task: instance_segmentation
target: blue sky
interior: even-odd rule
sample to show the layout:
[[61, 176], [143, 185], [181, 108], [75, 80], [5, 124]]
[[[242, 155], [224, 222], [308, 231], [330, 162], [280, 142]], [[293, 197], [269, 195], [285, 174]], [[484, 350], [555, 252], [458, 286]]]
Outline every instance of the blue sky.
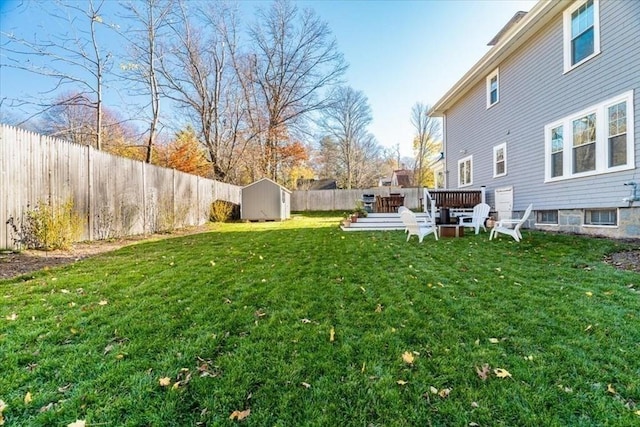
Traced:
[[[373, 114], [372, 132], [383, 146], [391, 148], [399, 144], [403, 156], [411, 156], [411, 143], [414, 131], [410, 123], [411, 108], [417, 101], [433, 104], [469, 70], [490, 48], [486, 45], [518, 10], [528, 11], [537, 2], [504, 0], [398, 0], [394, 1], [372, 0], [305, 0], [296, 2], [302, 7], [311, 7], [326, 21], [337, 39], [339, 47], [350, 66], [346, 76], [347, 84], [365, 93], [369, 100]], [[43, 31], [41, 25], [47, 17], [36, 14], [14, 13], [16, 0], [0, 0], [0, 28], [4, 31], [11, 27], [32, 33]], [[24, 93], [32, 94], [39, 86], [33, 75], [17, 75], [4, 69], [0, 78], [0, 97]], [[262, 0], [243, 0], [243, 6], [266, 5]]]

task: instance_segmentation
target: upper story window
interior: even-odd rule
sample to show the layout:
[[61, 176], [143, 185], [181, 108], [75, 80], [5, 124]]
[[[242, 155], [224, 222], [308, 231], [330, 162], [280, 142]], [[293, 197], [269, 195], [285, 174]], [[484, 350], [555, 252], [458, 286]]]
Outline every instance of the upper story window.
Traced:
[[467, 186], [472, 184], [472, 156], [468, 156], [458, 161], [458, 186], [460, 187]]
[[630, 169], [634, 169], [633, 140], [633, 91], [628, 92], [545, 126], [545, 181], [553, 181]]
[[599, 0], [585, 0], [576, 2], [564, 12], [563, 16], [564, 36], [564, 71], [567, 72], [579, 65], [587, 61], [600, 52], [599, 9]]
[[507, 151], [506, 142], [501, 144], [493, 147], [493, 178], [503, 176], [507, 174]]
[[499, 69], [495, 69], [486, 79], [486, 88], [487, 108], [489, 108], [495, 104], [499, 102]]

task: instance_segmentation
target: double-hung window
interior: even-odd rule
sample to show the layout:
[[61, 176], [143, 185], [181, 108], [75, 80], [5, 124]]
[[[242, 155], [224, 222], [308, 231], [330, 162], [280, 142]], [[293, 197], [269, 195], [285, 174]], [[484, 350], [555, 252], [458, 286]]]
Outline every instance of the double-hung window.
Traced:
[[550, 142], [550, 174], [551, 178], [561, 177], [563, 174], [563, 152], [564, 148], [563, 133], [563, 126], [561, 125], [551, 129]]
[[609, 127], [608, 128], [608, 155], [609, 167], [615, 167], [627, 164], [627, 102], [624, 101], [611, 106], [607, 110]]
[[458, 161], [458, 186], [460, 187], [467, 186], [472, 184], [472, 156], [468, 156]]
[[507, 173], [507, 151], [506, 142], [501, 144], [493, 147], [493, 176], [494, 178], [506, 175]]
[[599, 8], [599, 0], [585, 0], [576, 2], [564, 12], [563, 18], [564, 36], [564, 71], [566, 72], [588, 60], [600, 52]]
[[553, 181], [635, 168], [633, 150], [633, 90], [621, 95], [576, 113], [545, 126], [545, 181]]
[[499, 99], [499, 69], [495, 69], [492, 73], [487, 76], [486, 81], [486, 97], [487, 109], [498, 103]]
[[596, 113], [592, 113], [585, 116], [572, 120], [573, 140], [573, 173], [576, 174], [595, 170], [596, 132]]

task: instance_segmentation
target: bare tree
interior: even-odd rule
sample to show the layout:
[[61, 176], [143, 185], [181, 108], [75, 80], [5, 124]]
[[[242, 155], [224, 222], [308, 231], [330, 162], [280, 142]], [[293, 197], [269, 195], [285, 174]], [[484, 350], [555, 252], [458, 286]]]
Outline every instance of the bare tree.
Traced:
[[340, 86], [331, 91], [328, 104], [321, 112], [320, 128], [330, 137], [330, 141], [335, 142], [338, 158], [343, 170], [343, 186], [349, 189], [362, 180], [363, 170], [368, 161], [375, 160], [379, 153], [379, 148], [373, 137], [369, 134], [367, 129], [372, 120], [371, 109], [363, 92], [355, 90], [347, 86]]
[[418, 101], [412, 108], [411, 115], [411, 122], [415, 129], [416, 133], [414, 140], [415, 162], [415, 169], [416, 183], [420, 186], [424, 185], [427, 180], [426, 175], [429, 169], [428, 159], [438, 145], [437, 139], [440, 132], [440, 122], [428, 115], [430, 107]]
[[[11, 32], [1, 31], [2, 38], [7, 40], [2, 43], [2, 49], [7, 57], [4, 66], [19, 69], [53, 79], [52, 89], [46, 94], [52, 94], [60, 89], [72, 90], [77, 96], [64, 101], [68, 103], [77, 101], [83, 106], [88, 105], [94, 110], [95, 130], [95, 147], [102, 149], [103, 91], [105, 75], [109, 70], [113, 62], [111, 53], [103, 51], [100, 46], [98, 32], [99, 28], [106, 29], [110, 27], [104, 23], [101, 13], [104, 0], [97, 3], [90, 0], [85, 3], [57, 1], [51, 9], [50, 15], [53, 21], [63, 24], [65, 28], [65, 33], [55, 33], [45, 39], [36, 34], [30, 39], [20, 37]], [[40, 110], [35, 114], [40, 114], [56, 104], [50, 100], [31, 102]], [[11, 107], [24, 105], [24, 100], [12, 100]], [[44, 3], [37, 3], [36, 7], [42, 7]]]
[[127, 12], [127, 18], [134, 24], [123, 33], [129, 44], [129, 60], [121, 66], [125, 72], [135, 84], [135, 90], [140, 91], [149, 97], [148, 107], [150, 111], [149, 120], [149, 133], [146, 145], [145, 162], [151, 163], [153, 148], [156, 142], [156, 135], [158, 131], [160, 115], [161, 91], [159, 80], [158, 65], [161, 54], [159, 43], [168, 24], [168, 18], [172, 10], [174, 0], [147, 0], [143, 2], [129, 2], [123, 6]]
[[175, 41], [168, 45], [160, 62], [160, 70], [164, 83], [164, 93], [192, 116], [197, 124], [197, 129], [202, 142], [207, 150], [215, 178], [225, 181], [236, 164], [249, 137], [243, 126], [243, 119], [247, 109], [237, 80], [238, 76], [231, 60], [237, 54], [236, 13], [234, 8], [223, 2], [215, 2], [208, 4], [208, 8], [192, 10], [188, 2], [180, 2], [171, 23], [171, 36]]
[[320, 93], [321, 89], [338, 83], [347, 67], [327, 24], [308, 9], [301, 11], [289, 0], [276, 0], [268, 10], [259, 10], [256, 23], [250, 30], [250, 38], [256, 50], [250, 61], [250, 74], [255, 90], [251, 93], [258, 109], [263, 112], [266, 119], [266, 130], [263, 165], [264, 172], [273, 179], [277, 179], [281, 139], [295, 123], [308, 113], [321, 109], [326, 104]]

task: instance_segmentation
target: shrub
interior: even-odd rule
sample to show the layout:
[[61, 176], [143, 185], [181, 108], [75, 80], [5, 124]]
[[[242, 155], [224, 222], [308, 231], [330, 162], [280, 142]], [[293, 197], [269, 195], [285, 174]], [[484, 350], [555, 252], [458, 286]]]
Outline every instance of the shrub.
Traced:
[[211, 204], [210, 213], [210, 221], [215, 222], [224, 222], [228, 221], [231, 217], [233, 213], [234, 207], [233, 203], [222, 200], [216, 200]]
[[21, 224], [11, 224], [16, 235], [15, 242], [28, 248], [48, 250], [63, 249], [69, 249], [72, 243], [80, 237], [82, 229], [82, 219], [73, 209], [73, 200], [70, 198], [59, 206], [39, 201], [34, 208], [27, 208]]

